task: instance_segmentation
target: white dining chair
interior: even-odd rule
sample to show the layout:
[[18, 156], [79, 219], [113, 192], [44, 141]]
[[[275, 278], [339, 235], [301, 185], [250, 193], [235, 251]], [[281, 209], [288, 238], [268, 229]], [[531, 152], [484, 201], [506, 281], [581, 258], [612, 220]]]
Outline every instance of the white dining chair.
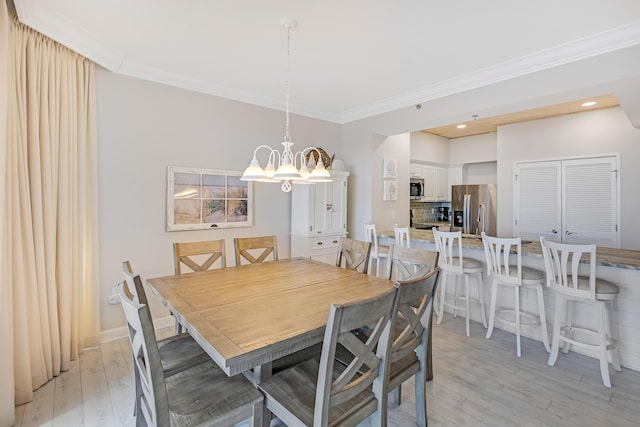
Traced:
[[[378, 243], [378, 238], [375, 224], [367, 222], [365, 222], [364, 227], [365, 237], [365, 241], [372, 244], [370, 256], [370, 262], [372, 265], [375, 260], [376, 266], [375, 276], [379, 276], [380, 270], [380, 259], [388, 260], [389, 256], [389, 246], [380, 246]], [[369, 268], [369, 272], [371, 272], [371, 268]]]
[[[371, 416], [371, 426], [385, 426], [387, 421], [387, 395], [391, 346], [392, 326], [397, 310], [398, 287], [373, 299], [341, 305], [331, 305], [326, 327], [324, 331], [324, 339], [320, 356], [274, 374], [257, 386], [264, 394], [266, 408], [288, 426], [354, 426]], [[370, 326], [371, 332], [366, 342], [359, 340], [351, 331]], [[338, 348], [352, 359], [346, 367], [335, 358]]]
[[336, 259], [336, 266], [360, 272], [366, 274], [368, 273], [370, 253], [371, 253], [372, 243], [353, 239], [346, 237], [341, 237], [339, 247]]
[[401, 280], [407, 280], [413, 277], [417, 277], [428, 273], [436, 268], [438, 264], [438, 252], [424, 249], [392, 246], [390, 248], [390, 256], [387, 268], [386, 278], [394, 281]]
[[[489, 339], [492, 335], [496, 318], [515, 327], [517, 357], [521, 357], [521, 326], [539, 326], [542, 341], [548, 353], [550, 350], [543, 294], [544, 272], [522, 265], [522, 246], [520, 237], [512, 238], [501, 238], [489, 236], [481, 232], [484, 247], [487, 266], [487, 272], [492, 282], [488, 329], [485, 337]], [[521, 293], [524, 289], [536, 292], [538, 313], [525, 312], [521, 306]], [[499, 288], [511, 288], [514, 293], [514, 303], [513, 308], [496, 307]], [[515, 257], [515, 264], [509, 262]]]
[[190, 272], [205, 271], [214, 268], [226, 268], [226, 260], [225, 239], [219, 239], [217, 240], [191, 242], [177, 242], [173, 244], [174, 256], [174, 270], [176, 275]]
[[[613, 283], [596, 277], [596, 245], [571, 245], [552, 242], [540, 237], [546, 272], [547, 284], [556, 294], [551, 350], [547, 365], [552, 366], [557, 362], [560, 343], [563, 342], [563, 352], [567, 353], [572, 345], [593, 350], [598, 354], [603, 385], [611, 387], [608, 364], [610, 360], [616, 371], [621, 371], [615, 340], [612, 333], [609, 305], [616, 299], [620, 291], [619, 287]], [[574, 325], [574, 303], [593, 306], [596, 310], [597, 319], [595, 328]], [[596, 336], [595, 344], [593, 341], [581, 340], [585, 335]], [[580, 266], [585, 268], [587, 275], [579, 275]]]
[[[181, 333], [166, 338], [160, 339], [156, 342], [161, 365], [165, 377], [169, 377], [200, 364], [210, 360], [210, 358], [198, 343], [187, 333]], [[131, 264], [129, 260], [122, 261], [122, 268], [126, 286], [126, 292], [129, 299], [137, 304], [143, 304], [148, 311], [148, 302], [142, 281], [139, 275], [135, 275]], [[133, 411], [137, 411], [140, 397], [142, 393], [140, 378], [138, 370], [134, 366], [134, 375], [136, 403]], [[130, 335], [133, 331], [129, 328]], [[129, 339], [134, 339], [131, 335]]]
[[[226, 268], [226, 260], [225, 239], [216, 240], [189, 242], [177, 242], [173, 243], [174, 262], [174, 271], [176, 275], [192, 272], [203, 271], [216, 268]], [[176, 334], [182, 333], [182, 326], [176, 319]]]
[[186, 425], [233, 425], [250, 417], [252, 426], [257, 427], [262, 425], [263, 413], [263, 396], [247, 379], [240, 375], [229, 377], [210, 359], [169, 376], [164, 372], [148, 305], [137, 302], [124, 280], [118, 286], [121, 303], [128, 325], [135, 369], [140, 385], [139, 394], [136, 394], [136, 424], [152, 426]]
[[398, 247], [411, 247], [410, 240], [409, 227], [400, 227], [396, 224], [394, 224], [394, 228], [395, 246]]
[[250, 264], [274, 261], [278, 260], [277, 235], [269, 235], [271, 236], [266, 236], [239, 238], [240, 237], [234, 238], [235, 260], [237, 266], [239, 266], [246, 262]]

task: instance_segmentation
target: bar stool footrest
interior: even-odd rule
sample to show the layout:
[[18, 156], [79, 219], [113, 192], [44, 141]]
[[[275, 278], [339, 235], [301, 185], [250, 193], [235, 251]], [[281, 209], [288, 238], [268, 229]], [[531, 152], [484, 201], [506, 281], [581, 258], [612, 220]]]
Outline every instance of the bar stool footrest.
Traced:
[[[507, 323], [514, 325], [516, 324], [515, 320], [516, 316], [515, 310], [510, 308], [497, 308], [495, 312], [495, 317]], [[540, 317], [532, 313], [520, 311], [520, 326], [540, 326], [541, 324]]]
[[[561, 326], [559, 339], [572, 345], [576, 345], [582, 347], [596, 349], [600, 348], [600, 344], [596, 342], [592, 343], [578, 340], [573, 337], [573, 332], [579, 332], [577, 333], [596, 337], [599, 335], [598, 331], [586, 328], [573, 326], [570, 327], [566, 326]], [[607, 345], [605, 350], [614, 350], [616, 347], [616, 340], [608, 335], [606, 337]]]
[[[465, 298], [462, 294], [457, 296], [445, 296], [444, 301], [444, 306], [450, 308], [454, 310], [465, 310], [465, 306], [464, 304]], [[469, 298], [469, 308], [479, 307], [481, 304], [479, 300], [475, 298]], [[462, 302], [458, 305], [457, 301]]]

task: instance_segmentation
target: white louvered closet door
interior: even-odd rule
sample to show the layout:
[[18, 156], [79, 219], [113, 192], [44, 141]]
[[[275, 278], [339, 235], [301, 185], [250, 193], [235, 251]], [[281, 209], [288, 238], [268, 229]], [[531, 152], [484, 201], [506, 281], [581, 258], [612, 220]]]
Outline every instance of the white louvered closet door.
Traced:
[[562, 212], [563, 236], [563, 242], [571, 244], [587, 244], [594, 243], [599, 246], [614, 247], [619, 247], [617, 227], [617, 159], [613, 157], [600, 157], [588, 159], [568, 160], [562, 161], [563, 188], [564, 200]]
[[514, 202], [515, 214], [514, 234], [525, 240], [538, 240], [541, 235], [551, 241], [561, 242], [562, 221], [561, 208], [562, 201], [561, 196], [561, 163], [557, 160], [547, 162], [521, 163], [516, 165]]
[[515, 217], [514, 234], [528, 240], [538, 240], [540, 235], [551, 241], [576, 244], [583, 243], [594, 243], [599, 246], [620, 247], [620, 233], [617, 228], [618, 206], [618, 187], [617, 170], [618, 158], [614, 156], [590, 158], [516, 164], [516, 180], [514, 200]]

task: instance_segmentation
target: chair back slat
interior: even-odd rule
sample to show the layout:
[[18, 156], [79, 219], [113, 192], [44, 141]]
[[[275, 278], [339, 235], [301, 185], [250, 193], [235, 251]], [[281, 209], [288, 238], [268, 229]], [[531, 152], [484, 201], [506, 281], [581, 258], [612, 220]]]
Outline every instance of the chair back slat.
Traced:
[[122, 264], [123, 275], [127, 285], [128, 292], [130, 292], [134, 301], [147, 306], [148, 302], [141, 278], [137, 275], [134, 274], [132, 266], [129, 260], [124, 260]]
[[[381, 420], [386, 420], [386, 405], [382, 403], [386, 396], [386, 382], [391, 336], [391, 326], [397, 310], [397, 287], [393, 290], [374, 299], [343, 306], [332, 305], [326, 328], [320, 361], [314, 415], [314, 425], [327, 425], [330, 408], [345, 403], [363, 391], [369, 390], [375, 395], [377, 408], [381, 415]], [[332, 375], [338, 344], [347, 350], [354, 358], [335, 380]], [[368, 325], [374, 325], [366, 342], [362, 342], [351, 331]]]
[[347, 269], [358, 271], [363, 273], [367, 273], [372, 245], [370, 242], [365, 242], [345, 237], [343, 237], [340, 242], [340, 246], [337, 255], [336, 266], [343, 267]]
[[188, 267], [191, 272], [204, 271], [211, 269], [219, 259], [219, 268], [226, 268], [226, 256], [225, 243], [224, 239], [196, 242], [185, 242], [179, 243], [177, 242], [173, 244], [174, 256], [174, 264], [175, 274], [184, 274], [183, 267]]
[[399, 227], [396, 225], [394, 225], [394, 229], [395, 245], [393, 246], [400, 247], [405, 247], [410, 248], [410, 242], [409, 227]]
[[243, 238], [234, 238], [235, 256], [236, 266], [242, 265], [243, 260], [251, 264], [260, 263], [267, 261], [278, 261], [277, 240], [276, 234], [271, 236], [267, 236]]
[[390, 253], [390, 258], [387, 264], [387, 277], [391, 280], [407, 280], [412, 277], [420, 277], [434, 270], [438, 264], [439, 253], [435, 251], [432, 251], [416, 248], [391, 246], [389, 251]]
[[462, 235], [461, 231], [453, 232], [448, 232], [440, 231], [434, 228], [433, 232], [436, 248], [440, 255], [439, 260], [439, 265], [443, 271], [444, 270], [457, 274], [463, 274], [462, 240]]
[[[541, 237], [540, 239], [546, 271], [547, 285], [557, 292], [574, 297], [596, 301], [596, 245], [577, 245], [563, 244], [549, 241]], [[583, 276], [579, 275], [579, 270], [581, 266], [587, 271]]]
[[365, 222], [364, 225], [365, 238], [365, 242], [371, 243], [372, 247], [371, 249], [374, 254], [378, 254], [378, 240], [377, 236], [376, 227], [374, 223]]
[[[482, 240], [484, 246], [488, 276], [492, 276], [500, 283], [517, 285], [522, 286], [521, 238], [501, 238], [488, 236], [482, 231]], [[510, 264], [510, 259], [512, 254], [516, 259], [516, 265]], [[515, 269], [515, 271], [510, 270]]]

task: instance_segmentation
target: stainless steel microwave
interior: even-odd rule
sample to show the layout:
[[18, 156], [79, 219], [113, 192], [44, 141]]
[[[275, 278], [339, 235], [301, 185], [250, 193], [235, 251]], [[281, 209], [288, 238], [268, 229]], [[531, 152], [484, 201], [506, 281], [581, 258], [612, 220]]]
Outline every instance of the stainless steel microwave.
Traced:
[[410, 200], [422, 200], [424, 197], [424, 180], [420, 178], [410, 178]]

